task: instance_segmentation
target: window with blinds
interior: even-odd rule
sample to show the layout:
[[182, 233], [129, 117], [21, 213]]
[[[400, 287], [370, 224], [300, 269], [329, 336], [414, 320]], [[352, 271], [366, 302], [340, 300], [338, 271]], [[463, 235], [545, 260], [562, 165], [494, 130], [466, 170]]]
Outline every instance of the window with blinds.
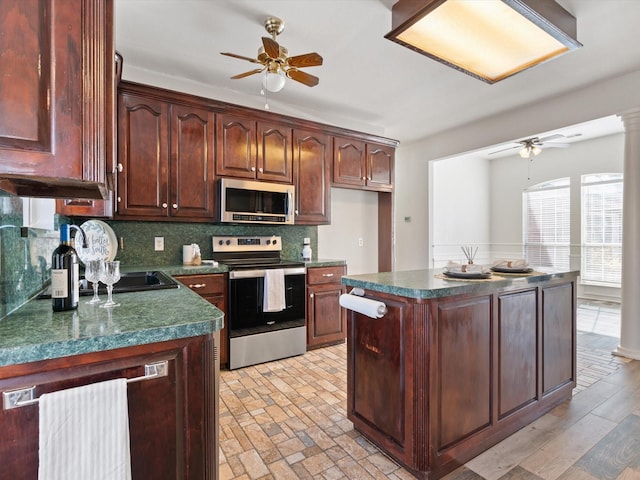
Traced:
[[556, 268], [565, 270], [569, 268], [570, 233], [570, 178], [561, 178], [536, 185], [524, 191], [523, 196], [524, 241], [525, 257], [528, 263], [535, 266]]
[[581, 279], [582, 283], [619, 287], [621, 282], [622, 248], [622, 234], [623, 178], [622, 174], [603, 174], [582, 175], [581, 187], [582, 207], [582, 252]]

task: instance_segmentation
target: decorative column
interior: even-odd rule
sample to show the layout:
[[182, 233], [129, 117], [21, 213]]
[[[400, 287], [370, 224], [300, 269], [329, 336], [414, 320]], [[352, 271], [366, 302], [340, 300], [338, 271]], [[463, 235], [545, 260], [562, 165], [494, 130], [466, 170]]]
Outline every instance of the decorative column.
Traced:
[[640, 256], [638, 252], [640, 247], [640, 108], [621, 114], [625, 130], [623, 212], [622, 271], [621, 308], [621, 322], [620, 343], [613, 353], [617, 355], [640, 360]]

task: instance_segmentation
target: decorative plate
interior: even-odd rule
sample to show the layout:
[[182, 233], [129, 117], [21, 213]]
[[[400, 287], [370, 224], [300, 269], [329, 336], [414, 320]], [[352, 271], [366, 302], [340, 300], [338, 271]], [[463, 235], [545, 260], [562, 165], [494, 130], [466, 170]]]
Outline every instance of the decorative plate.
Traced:
[[115, 258], [117, 251], [117, 238], [114, 232], [109, 225], [102, 221], [98, 220], [89, 220], [80, 225], [87, 238], [88, 247], [84, 249], [80, 234], [76, 236], [75, 248], [79, 258], [83, 264], [91, 260], [100, 260], [111, 261]]
[[491, 267], [491, 270], [498, 273], [531, 273], [534, 269], [530, 267], [514, 267], [510, 268], [506, 267], [500, 267], [494, 266], [496, 267]]
[[491, 278], [492, 275], [491, 272], [483, 272], [479, 271], [471, 272], [464, 272], [446, 271], [446, 270], [442, 273], [447, 277], [453, 278], [468, 279], [486, 279]]

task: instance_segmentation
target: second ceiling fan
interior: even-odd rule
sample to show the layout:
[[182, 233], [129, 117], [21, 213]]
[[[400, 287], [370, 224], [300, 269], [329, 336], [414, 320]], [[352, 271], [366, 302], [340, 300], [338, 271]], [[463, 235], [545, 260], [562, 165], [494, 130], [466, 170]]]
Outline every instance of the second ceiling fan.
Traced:
[[551, 142], [554, 140], [561, 138], [570, 138], [582, 135], [579, 133], [567, 136], [560, 134], [555, 134], [540, 138], [541, 137], [533, 137], [514, 142], [518, 144], [510, 147], [489, 153], [491, 155], [510, 150], [519, 149], [518, 154], [523, 158], [528, 158], [539, 155], [542, 152], [543, 148], [567, 148], [571, 145], [568, 143], [563, 143]]

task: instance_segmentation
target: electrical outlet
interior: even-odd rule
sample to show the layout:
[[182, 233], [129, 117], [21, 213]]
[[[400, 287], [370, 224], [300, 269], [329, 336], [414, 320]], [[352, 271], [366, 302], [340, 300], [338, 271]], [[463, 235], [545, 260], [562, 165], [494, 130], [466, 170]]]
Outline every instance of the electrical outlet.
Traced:
[[358, 245], [359, 247], [363, 247], [364, 244], [363, 239], [364, 238], [360, 237], [358, 239]]
[[164, 251], [164, 237], [155, 237], [154, 248], [155, 251]]

